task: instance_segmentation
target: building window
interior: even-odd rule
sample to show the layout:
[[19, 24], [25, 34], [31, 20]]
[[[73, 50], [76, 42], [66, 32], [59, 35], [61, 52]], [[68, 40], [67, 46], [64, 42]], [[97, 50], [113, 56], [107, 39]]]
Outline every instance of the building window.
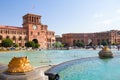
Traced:
[[24, 32], [24, 36], [26, 33], [27, 32]]
[[54, 32], [53, 35], [54, 37]]
[[82, 40], [80, 41], [84, 43], [84, 40]]
[[20, 46], [22, 46], [20, 42], [19, 45]]
[[1, 34], [3, 32], [1, 29]]
[[7, 36], [6, 36], [7, 39], [11, 37]]
[[20, 35], [19, 40], [22, 40], [22, 37]]
[[41, 30], [43, 30], [43, 26], [41, 26]]
[[32, 17], [32, 22], [34, 22], [34, 17]]
[[118, 30], [117, 35], [120, 35], [120, 31], [119, 32]]
[[7, 30], [5, 32], [7, 35]]
[[38, 32], [38, 35], [40, 35], [40, 32]]
[[33, 32], [31, 30], [31, 35], [33, 35]]
[[2, 36], [0, 34], [0, 40], [2, 40]]
[[13, 40], [16, 40], [16, 38], [17, 37], [13, 36]]

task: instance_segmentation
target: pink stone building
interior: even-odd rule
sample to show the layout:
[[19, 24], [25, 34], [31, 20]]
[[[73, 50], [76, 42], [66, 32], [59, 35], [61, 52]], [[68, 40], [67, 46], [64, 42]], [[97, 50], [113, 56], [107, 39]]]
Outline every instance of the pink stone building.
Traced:
[[106, 41], [110, 44], [117, 43], [115, 44], [120, 44], [120, 30], [111, 30], [109, 31], [102, 32], [90, 33], [71, 33], [63, 34], [62, 37], [62, 43], [68, 44], [69, 46], [73, 46], [75, 41], [79, 41], [78, 40], [82, 42], [86, 45], [90, 44], [92, 42], [93, 45], [101, 45], [99, 44], [103, 41]]
[[23, 27], [9, 26], [0, 26], [0, 44], [2, 40], [6, 38], [8, 38], [12, 39], [14, 43], [18, 44], [20, 46], [25, 46], [25, 43], [28, 41], [33, 41], [37, 43], [39, 43], [41, 48], [46, 49], [52, 47], [52, 44], [55, 43], [55, 32], [51, 31], [48, 30], [48, 26], [47, 25], [43, 25], [41, 22], [41, 16], [39, 15], [31, 14], [27, 14], [23, 16]]

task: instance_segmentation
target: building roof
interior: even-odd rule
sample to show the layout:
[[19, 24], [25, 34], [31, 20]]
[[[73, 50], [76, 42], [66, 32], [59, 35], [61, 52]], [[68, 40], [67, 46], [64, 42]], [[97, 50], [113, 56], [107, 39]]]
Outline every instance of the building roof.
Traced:
[[120, 31], [120, 30], [111, 30], [107, 31], [98, 32], [88, 33], [65, 33], [61, 35], [77, 35], [84, 34], [88, 34], [101, 33], [105, 33], [113, 31]]
[[28, 13], [22, 17], [29, 15], [37, 16], [42, 17], [39, 15]]
[[0, 25], [0, 29], [18, 29], [21, 30], [19, 29], [26, 30], [22, 27], [10, 26], [6, 26]]

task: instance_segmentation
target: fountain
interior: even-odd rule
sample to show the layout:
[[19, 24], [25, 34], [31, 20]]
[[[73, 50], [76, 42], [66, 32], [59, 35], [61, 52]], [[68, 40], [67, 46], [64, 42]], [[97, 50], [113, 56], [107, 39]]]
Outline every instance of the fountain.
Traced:
[[100, 58], [113, 58], [113, 54], [112, 51], [107, 47], [109, 46], [104, 46], [100, 52], [98, 53]]
[[5, 71], [1, 73], [0, 74], [0, 80], [36, 80], [40, 79], [40, 71], [35, 69], [30, 65], [30, 61], [29, 61], [27, 56], [25, 57], [13, 57], [11, 61], [10, 61], [8, 65], [8, 69]]
[[13, 57], [11, 61], [10, 61], [8, 65], [8, 69], [7, 72], [12, 73], [22, 73], [30, 71], [34, 70], [33, 69], [33, 68], [30, 64], [30, 62], [27, 57]]

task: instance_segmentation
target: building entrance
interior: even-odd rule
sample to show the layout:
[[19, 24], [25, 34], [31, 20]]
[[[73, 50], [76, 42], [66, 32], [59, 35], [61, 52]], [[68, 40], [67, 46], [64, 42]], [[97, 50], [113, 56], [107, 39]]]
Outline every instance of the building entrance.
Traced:
[[35, 43], [38, 43], [38, 40], [36, 39], [31, 40]]

